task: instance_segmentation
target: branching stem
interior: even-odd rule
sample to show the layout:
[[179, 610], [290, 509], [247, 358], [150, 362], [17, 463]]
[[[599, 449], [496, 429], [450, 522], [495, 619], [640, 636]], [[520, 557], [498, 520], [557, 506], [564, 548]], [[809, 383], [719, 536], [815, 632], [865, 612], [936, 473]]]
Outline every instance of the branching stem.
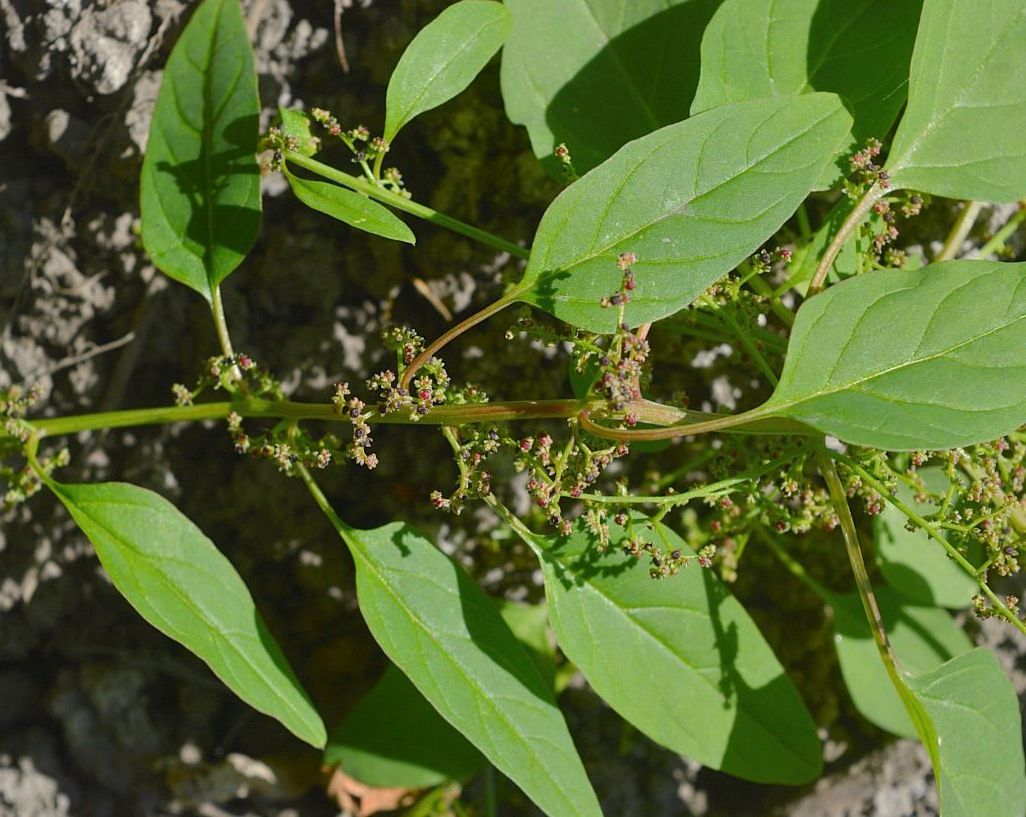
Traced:
[[988, 585], [983, 575], [944, 537], [936, 526], [919, 514], [915, 510], [892, 495], [885, 485], [854, 460], [837, 452], [830, 452], [830, 456], [858, 475], [871, 487], [909, 519], [924, 530], [928, 535], [942, 546], [953, 561], [970, 577], [975, 581], [998, 615], [1013, 625], [1026, 636], [1026, 625], [1000, 598]]
[[485, 320], [501, 311], [517, 300], [512, 290], [500, 298], [449, 329], [433, 341], [419, 354], [414, 359], [404, 372], [400, 384], [403, 388], [407, 388], [418, 370], [451, 341]]
[[807, 297], [811, 297], [824, 288], [827, 277], [834, 261], [851, 235], [855, 231], [874, 204], [887, 193], [878, 183], [874, 183], [858, 202], [843, 223], [822, 256], [811, 280], [807, 293]]
[[975, 224], [983, 204], [977, 201], [967, 201], [959, 216], [948, 235], [941, 250], [933, 261], [940, 261], [954, 259]]

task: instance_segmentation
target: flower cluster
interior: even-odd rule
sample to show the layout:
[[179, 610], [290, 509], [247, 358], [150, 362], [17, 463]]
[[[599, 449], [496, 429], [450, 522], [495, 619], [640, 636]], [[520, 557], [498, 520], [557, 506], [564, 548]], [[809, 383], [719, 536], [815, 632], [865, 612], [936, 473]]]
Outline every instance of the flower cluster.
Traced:
[[850, 177], [845, 183], [844, 188], [847, 195], [853, 199], [859, 198], [866, 188], [878, 184], [882, 190], [887, 190], [890, 186], [889, 174], [875, 161], [881, 152], [882, 144], [878, 139], [869, 138], [863, 148], [855, 152], [849, 159]]
[[279, 382], [268, 369], [258, 366], [248, 354], [234, 354], [209, 357], [200, 373], [195, 386], [191, 389], [182, 384], [173, 384], [171, 389], [175, 404], [181, 406], [190, 405], [209, 388], [225, 390], [232, 394], [245, 394], [249, 396], [278, 400], [285, 399]]
[[575, 421], [569, 421], [570, 433], [562, 447], [554, 447], [554, 439], [547, 432], [531, 437], [506, 440], [514, 452], [516, 469], [527, 474], [526, 490], [536, 505], [545, 515], [549, 523], [564, 535], [569, 535], [571, 521], [562, 508], [563, 499], [573, 501], [582, 497], [587, 489], [595, 484], [604, 471], [617, 459], [627, 455], [630, 449], [624, 442], [600, 448], [588, 446]]
[[296, 466], [301, 465], [307, 468], [324, 469], [332, 462], [332, 450], [338, 450], [339, 442], [332, 434], [315, 441], [295, 424], [279, 424], [266, 433], [252, 436], [244, 430], [242, 417], [234, 411], [227, 416], [227, 427], [237, 453], [272, 461], [281, 472], [291, 475], [296, 474]]

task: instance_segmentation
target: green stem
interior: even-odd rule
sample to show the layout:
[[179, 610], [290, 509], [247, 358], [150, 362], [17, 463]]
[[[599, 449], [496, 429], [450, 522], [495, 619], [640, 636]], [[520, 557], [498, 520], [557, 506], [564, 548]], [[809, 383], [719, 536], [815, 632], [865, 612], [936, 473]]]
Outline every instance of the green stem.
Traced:
[[[791, 462], [803, 449], [797, 448], [782, 457], [733, 477], [708, 484], [682, 493], [659, 496], [610, 496], [599, 494], [580, 494], [579, 499], [599, 504], [620, 505], [645, 504], [665, 506], [672, 506], [689, 502], [694, 499], [709, 497], [718, 497], [734, 492], [732, 489], [765, 475]], [[571, 497], [570, 493], [562, 493], [562, 497]]]
[[981, 247], [978, 253], [979, 258], [985, 260], [991, 255], [1002, 249], [1008, 240], [1026, 219], [1026, 203], [1020, 202], [1020, 209], [1006, 224], [1002, 226], [994, 236]]
[[228, 357], [234, 357], [234, 352], [227, 326], [226, 318], [219, 285], [212, 288], [212, 298], [211, 303], [213, 319], [219, 345], [223, 354]]
[[807, 293], [807, 298], [811, 297], [821, 290], [824, 286], [832, 264], [852, 233], [857, 229], [872, 206], [887, 192], [875, 182], [858, 202], [842, 224], [837, 233], [823, 254], [811, 280]]
[[752, 289], [758, 294], [766, 298], [773, 313], [788, 327], [792, 327], [795, 319], [794, 313], [785, 305], [780, 300], [778, 296], [764, 279], [760, 275], [756, 275], [751, 278], [747, 282]]
[[977, 201], [967, 201], [959, 216], [948, 235], [939, 254], [935, 257], [934, 261], [940, 261], [954, 259], [975, 224], [983, 204]]
[[[647, 429], [620, 429], [599, 425], [590, 419], [587, 409], [583, 410], [579, 419], [583, 430], [598, 438], [620, 441], [650, 441], [722, 431], [736, 430], [751, 433], [806, 435], [813, 433], [808, 427], [794, 421], [768, 416], [761, 406], [739, 414], [725, 415], [705, 415], [704, 419], [666, 427]], [[649, 422], [630, 405], [627, 410], [635, 415], [640, 422]]]
[[371, 198], [407, 213], [470, 238], [519, 258], [526, 259], [530, 257], [530, 250], [399, 195], [373, 182], [347, 174], [329, 165], [295, 152], [288, 151], [284, 154], [286, 161], [304, 168], [325, 178], [365, 194]]
[[805, 567], [791, 556], [781, 545], [774, 536], [760, 527], [756, 527], [756, 532], [759, 537], [770, 549], [778, 559], [788, 570], [792, 574], [822, 599], [831, 598], [832, 592], [809, 574]]
[[850, 509], [845, 491], [827, 449], [824, 445], [817, 452], [817, 459], [820, 471], [826, 481], [832, 504], [839, 520], [849, 560], [855, 580], [857, 590], [869, 623], [872, 634], [888, 672], [896, 686], [904, 686], [897, 669], [896, 659], [889, 641], [868, 575], [858, 538], [858, 533]]
[[717, 314], [728, 326], [747, 351], [752, 359], [773, 387], [779, 382], [777, 376], [743, 326], [736, 321], [728, 308], [722, 307], [711, 299], [706, 298], [702, 301]]
[[449, 329], [427, 346], [411, 363], [405, 370], [399, 384], [404, 388], [408, 388], [416, 372], [429, 361], [432, 357], [449, 343], [470, 329], [509, 306], [516, 301], [516, 292], [515, 288], [500, 298]]
[[830, 452], [830, 456], [858, 475], [871, 487], [909, 519], [924, 530], [927, 534], [944, 548], [950, 558], [969, 576], [974, 580], [1000, 616], [1013, 625], [1022, 633], [1026, 635], [1026, 624], [992, 591], [987, 583], [977, 570], [940, 532], [937, 528], [912, 508], [895, 497], [889, 492], [886, 486], [854, 460], [837, 452]]
[[[42, 436], [72, 435], [84, 431], [225, 419], [233, 411], [245, 418], [289, 419], [300, 421], [351, 422], [347, 414], [339, 414], [331, 404], [265, 400], [257, 398], [240, 398], [235, 400], [184, 406], [166, 406], [38, 419], [29, 423]], [[598, 400], [584, 402], [573, 400], [512, 401], [461, 405], [443, 405], [432, 408], [428, 414], [414, 421], [404, 412], [386, 415], [373, 414], [366, 419], [373, 424], [448, 425], [452, 426], [479, 423], [495, 423], [529, 420], [566, 419], [578, 416], [582, 410], [601, 410], [605, 404]], [[678, 423], [690, 417], [705, 418], [717, 416], [683, 410], [646, 400], [632, 404], [629, 408], [642, 422], [654, 424]]]

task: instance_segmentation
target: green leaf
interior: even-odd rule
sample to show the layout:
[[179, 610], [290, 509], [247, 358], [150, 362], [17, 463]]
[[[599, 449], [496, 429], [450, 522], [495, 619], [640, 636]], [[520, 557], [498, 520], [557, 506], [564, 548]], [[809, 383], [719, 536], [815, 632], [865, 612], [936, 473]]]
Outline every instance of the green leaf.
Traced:
[[[823, 598], [834, 612], [835, 645], [844, 681], [859, 712], [874, 724], [896, 735], [914, 738], [917, 733], [883, 663], [870, 631], [861, 602], [856, 594], [831, 594]], [[972, 643], [947, 612], [935, 607], [912, 606], [891, 588], [878, 587], [876, 595], [885, 627], [900, 666], [907, 671], [918, 673], [933, 670], [949, 659], [972, 648]]]
[[368, 785], [378, 787], [426, 788], [452, 780], [465, 781], [487, 766], [484, 757], [458, 732], [443, 719], [399, 669], [393, 665], [388, 668], [375, 686], [361, 699], [329, 737], [324, 758], [327, 764], [337, 766], [346, 774]]
[[623, 275], [616, 262], [622, 252], [634, 253], [638, 260], [633, 266], [637, 286], [626, 309], [626, 321], [632, 325], [658, 320], [684, 308], [710, 285], [752, 253], [792, 215], [832, 156], [834, 148], [851, 123], [836, 95], [811, 94], [794, 97], [750, 101], [719, 107], [629, 143], [603, 164], [561, 192], [543, 216], [522, 281], [509, 295], [535, 305], [564, 321], [589, 331], [613, 331], [618, 311], [601, 307], [600, 300], [619, 290]]
[[100, 561], [115, 587], [146, 621], [200, 657], [226, 685], [250, 706], [276, 719], [298, 737], [316, 747], [325, 746], [325, 727], [260, 615], [242, 579], [207, 536], [168, 501], [149, 490], [123, 483], [76, 485], [47, 482], [92, 543]]
[[835, 92], [842, 97], [853, 116], [852, 136], [861, 143], [868, 137], [884, 138], [905, 102], [910, 62], [923, 0], [725, 0], [710, 22], [702, 39], [701, 78], [690, 110], [694, 113], [730, 102], [819, 91]]
[[[910, 531], [906, 528], [906, 517], [898, 508], [888, 504], [884, 511], [875, 518], [873, 523], [876, 558], [881, 571], [888, 583], [908, 599], [919, 604], [955, 608], [968, 607], [978, 586], [963, 570], [948, 557], [943, 547], [922, 530]], [[950, 484], [942, 469], [936, 466], [919, 470], [928, 489], [935, 493], [946, 493]], [[916, 503], [914, 491], [902, 482], [896, 494], [898, 500], [912, 507], [922, 516], [931, 514], [937, 508], [931, 503]]]
[[[815, 779], [821, 771], [821, 749], [814, 725], [796, 690], [744, 608], [711, 573], [693, 565], [671, 579], [653, 580], [646, 565], [621, 550], [628, 531], [610, 524], [610, 545], [604, 553], [581, 521], [568, 539], [555, 539], [521, 533], [542, 563], [552, 625], [561, 649], [582, 672], [594, 690], [623, 717], [655, 741], [702, 764], [753, 781], [798, 784]], [[635, 527], [663, 550], [693, 553], [677, 535], [659, 523], [645, 523], [638, 517]]]
[[772, 416], [793, 418], [850, 443], [884, 449], [947, 449], [996, 439], [1026, 423], [1026, 363], [1020, 351], [1026, 346], [1026, 263], [963, 261], [938, 262], [917, 271], [887, 271], [851, 278], [806, 301], [798, 312], [780, 382], [770, 400], [752, 413], [752, 418]]
[[500, 614], [510, 629], [526, 650], [534, 662], [547, 686], [554, 689], [556, 672], [555, 649], [550, 641], [547, 606], [544, 602], [531, 605], [504, 599], [499, 602]]
[[432, 705], [550, 817], [601, 817], [600, 809], [550, 687], [483, 591], [455, 564], [409, 526], [394, 523], [373, 530], [359, 531], [342, 526], [340, 532], [354, 555], [359, 606], [372, 633], [388, 657], [403, 670]]
[[934, 770], [940, 789], [940, 809], [942, 817], [1022, 817], [1026, 800], [1026, 786], [1020, 712], [1015, 692], [993, 655], [987, 650], [979, 648], [962, 654], [935, 670], [908, 679], [909, 685], [933, 722], [938, 740], [931, 748], [939, 761]]
[[403, 54], [389, 82], [386, 95], [385, 140], [390, 142], [402, 127], [419, 114], [437, 107], [461, 93], [474, 79], [503, 44], [512, 26], [512, 19], [501, 3], [488, 0], [461, 0], [447, 8], [433, 21], [418, 33]]
[[721, 0], [576, 0], [572, 3], [543, 0], [505, 0], [513, 18], [513, 29], [503, 51], [501, 79], [506, 112], [512, 123], [526, 125], [534, 152], [554, 176], [560, 176], [560, 164], [552, 152], [561, 143], [567, 144], [577, 173], [584, 173], [603, 162], [627, 142], [685, 118], [698, 81], [701, 33]]
[[280, 127], [283, 136], [295, 140], [297, 152], [304, 156], [313, 156], [320, 148], [320, 139], [313, 135], [309, 119], [306, 114], [298, 110], [279, 107]]
[[895, 135], [886, 165], [893, 185], [953, 198], [1012, 203], [1026, 196], [1026, 141], [1021, 137], [1026, 128], [1026, 4], [1021, 0], [925, 0], [913, 57], [907, 108]]
[[389, 239], [415, 244], [416, 239], [410, 228], [388, 209], [365, 196], [332, 183], [300, 178], [283, 166], [283, 173], [296, 197], [309, 207], [363, 231]]
[[261, 209], [259, 169], [255, 157], [260, 106], [252, 54], [238, 0], [205, 0], [196, 11], [176, 44], [167, 63], [152, 120], [141, 175], [140, 199], [143, 245], [155, 264], [166, 274], [211, 300], [213, 289], [237, 267], [252, 246], [259, 230]]

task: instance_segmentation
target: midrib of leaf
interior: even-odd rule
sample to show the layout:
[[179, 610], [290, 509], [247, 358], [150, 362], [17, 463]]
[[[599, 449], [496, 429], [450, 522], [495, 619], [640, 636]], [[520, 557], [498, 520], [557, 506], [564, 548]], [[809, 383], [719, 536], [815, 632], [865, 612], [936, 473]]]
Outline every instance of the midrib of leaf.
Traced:
[[[649, 102], [644, 96], [624, 64], [617, 49], [611, 46], [609, 35], [602, 27], [595, 15], [587, 0], [579, 0], [596, 29], [600, 33], [601, 42], [612, 55], [621, 74], [626, 81], [626, 85], [640, 103], [643, 111], [647, 116], [653, 129], [659, 128], [662, 124], [657, 117]], [[668, 1], [663, 9], [667, 11], [670, 7]], [[625, 13], [625, 6], [621, 9], [621, 13]]]
[[[542, 774], [554, 787], [564, 801], [573, 811], [577, 808], [573, 803], [565, 797], [562, 787], [559, 782], [539, 760], [519, 731], [511, 722], [503, 710], [495, 705], [492, 694], [480, 686], [465, 670], [462, 664], [454, 659], [425, 624], [383, 578], [381, 573], [363, 552], [364, 545], [354, 538], [352, 551], [378, 584], [406, 614], [408, 620], [416, 625], [417, 631], [422, 633], [475, 691], [475, 703], [480, 707], [481, 700], [486, 701], [492, 711], [521, 745], [527, 748], [527, 755], [533, 768], [540, 769]], [[492, 752], [497, 752], [502, 743], [492, 738], [493, 745]], [[387, 620], [387, 616], [380, 616], [383, 622]], [[487, 723], [487, 719], [482, 719], [482, 725]], [[458, 729], [457, 725], [449, 721], [452, 726]], [[421, 575], [417, 573], [417, 579], [423, 579]], [[449, 588], [445, 588], [447, 592], [452, 592]], [[522, 703], [524, 699], [516, 699]]]
[[[216, 617], [212, 616], [199, 608], [191, 598], [183, 594], [157, 565], [155, 560], [113, 531], [87, 510], [87, 506], [97, 504], [152, 510], [152, 506], [146, 504], [121, 501], [85, 502], [77, 501], [64, 494], [66, 498], [79, 508], [92, 523], [124, 548], [151, 565], [164, 584], [197, 618], [210, 620], [214, 623], [211, 629], [220, 637], [211, 639], [211, 643], [225, 660], [225, 647], [242, 660], [275, 696], [300, 722], [308, 725], [308, 715], [295, 709], [289, 698], [280, 695], [275, 684], [255, 666], [246, 654], [234, 648], [225, 631], [216, 622]], [[149, 600], [134, 571], [128, 571], [139, 595]], [[244, 689], [245, 685], [230, 668], [226, 659], [225, 673], [232, 677], [237, 687]], [[181, 631], [170, 625], [166, 618], [160, 617], [169, 631], [173, 631], [181, 635]], [[188, 639], [180, 636], [177, 640], [185, 645]], [[185, 561], [173, 558], [168, 561]], [[151, 610], [156, 611], [151, 604]]]
[[[817, 120], [782, 144], [762, 156], [751, 161], [731, 176], [716, 183], [700, 193], [694, 194], [686, 201], [653, 219], [642, 224], [634, 230], [587, 254], [576, 258], [567, 266], [541, 271], [536, 278], [524, 280], [511, 291], [510, 295], [519, 294], [599, 257], [610, 249], [631, 239], [639, 233], [673, 217], [684, 215], [693, 205], [731, 183], [738, 177], [751, 170], [793, 144], [836, 113], [836, 109]], [[649, 153], [647, 157], [634, 167], [628, 177], [638, 170], [641, 164], [671, 142], [673, 138], [668, 138]], [[610, 201], [599, 222], [603, 223], [613, 203], [613, 199], [621, 192], [626, 181], [622, 180], [614, 196], [610, 196]], [[544, 259], [539, 263], [547, 265], [552, 246], [551, 243], [546, 249]], [[572, 211], [569, 211], [563, 223], [572, 216]], [[778, 110], [773, 113], [766, 121], [782, 111]], [[700, 164], [702, 152], [696, 162]]]
[[[868, 374], [866, 376], [789, 401], [775, 401], [771, 398], [764, 406], [754, 410], [751, 415], [753, 419], [785, 410], [801, 404], [840, 392], [852, 390], [865, 383], [901, 369], [917, 366], [945, 356], [962, 348], [977, 342], [997, 332], [1003, 331], [1026, 319], [1026, 315], [1021, 315], [1010, 322], [990, 329], [983, 333], [961, 341], [953, 345], [921, 358], [896, 364], [888, 368]], [[915, 288], [907, 287], [883, 295], [867, 307], [863, 313], [864, 317], [875, 304], [888, 297]], [[836, 371], [842, 357], [852, 340], [852, 333], [838, 352], [832, 371]], [[933, 317], [924, 329], [919, 345], [920, 346], [932, 323]], [[813, 325], [806, 334], [806, 343], [811, 336]], [[824, 312], [817, 319], [817, 323], [828, 313]], [[958, 291], [960, 287], [950, 293], [945, 298]], [[1026, 282], [1020, 282], [1019, 288]], [[1016, 298], [1013, 292], [1012, 302]]]
[[[718, 691], [718, 687], [706, 674], [679, 655], [666, 641], [629, 612], [635, 609], [621, 606], [616, 600], [590, 581], [585, 580], [584, 586], [589, 588], [608, 606], [621, 614], [634, 625], [637, 631], [645, 635], [676, 663], [685, 668], [700, 679], [711, 690]], [[769, 742], [780, 746], [804, 765], [806, 761], [790, 747], [780, 741], [775, 733], [766, 728], [761, 721], [751, 717], [739, 707], [734, 708], [738, 717], [754, 724], [769, 738]], [[554, 564], [565, 570], [572, 570], [569, 566], [562, 563], [538, 543], [533, 549], [550, 564]], [[660, 525], [655, 525], [653, 529], [663, 542], [664, 546], [671, 547]], [[697, 743], [702, 743], [683, 721], [674, 720]], [[675, 608], [674, 611], [703, 615], [701, 612], [688, 608]], [[710, 617], [705, 613], [704, 618]]]
[[[204, 249], [204, 263], [210, 288], [214, 287], [212, 277], [215, 234], [213, 206], [212, 162], [214, 105], [211, 81], [214, 56], [217, 52], [219, 24], [214, 24], [208, 41], [207, 62], [210, 69], [201, 73], [203, 80], [203, 105], [204, 111], [202, 141], [202, 147], [204, 174], [204, 203], [207, 231], [207, 238]], [[226, 95], [226, 102], [230, 99], [237, 81], [237, 76]], [[223, 2], [218, 6], [217, 17], [221, 17]]]
[[[912, 158], [935, 128], [956, 109], [975, 107], [965, 104], [966, 95], [971, 91], [979, 76], [986, 67], [997, 49], [1012, 32], [1017, 31], [1026, 15], [1026, 6], [1024, 6], [1018, 19], [1013, 19], [991, 45], [965, 85], [960, 96], [929, 121], [920, 136], [911, 142], [903, 155], [894, 160], [894, 165], [890, 165], [893, 157], [888, 157], [887, 165], [892, 173], [909, 168], [902, 164]], [[950, 14], [947, 21], [949, 37], [954, 15]], [[942, 87], [941, 78], [937, 79], [935, 87]], [[943, 60], [941, 66], [943, 71]]]
[[467, 37], [459, 49], [453, 53], [448, 61], [441, 64], [427, 79], [422, 85], [421, 90], [416, 94], [405, 108], [400, 123], [400, 127], [408, 121], [410, 112], [423, 97], [430, 86], [444, 70], [473, 45], [475, 40], [485, 29], [502, 21], [504, 18], [500, 17], [488, 21], [483, 24], [471, 35]]

